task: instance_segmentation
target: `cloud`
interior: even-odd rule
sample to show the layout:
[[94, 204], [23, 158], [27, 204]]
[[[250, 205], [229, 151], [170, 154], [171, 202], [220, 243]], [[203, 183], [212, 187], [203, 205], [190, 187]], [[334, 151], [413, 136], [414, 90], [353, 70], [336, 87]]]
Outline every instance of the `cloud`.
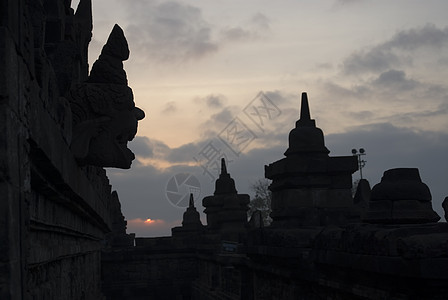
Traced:
[[396, 92], [398, 90], [408, 90], [408, 91], [413, 89], [418, 85], [417, 81], [411, 79], [407, 79], [404, 71], [396, 70], [392, 69], [387, 71], [380, 74], [379, 77], [372, 82], [373, 86], [391, 88]]
[[130, 24], [126, 29], [128, 38], [134, 43], [131, 48], [139, 52], [139, 55], [143, 55], [162, 62], [175, 62], [192, 60], [202, 58], [216, 51], [219, 46], [212, 40], [211, 27], [203, 18], [201, 9], [194, 6], [173, 1], [165, 2], [135, 0], [129, 3], [128, 8]]
[[349, 114], [352, 118], [362, 121], [366, 122], [365, 121], [373, 118], [371, 117], [374, 117], [374, 114], [370, 111], [359, 111], [357, 112], [349, 112]]
[[366, 51], [359, 51], [352, 54], [344, 60], [343, 65], [343, 70], [345, 74], [356, 74], [366, 72], [376, 72], [384, 70], [400, 64], [400, 60], [398, 56], [390, 51], [386, 50], [381, 47], [374, 47], [373, 49]]
[[335, 0], [331, 7], [333, 10], [342, 9], [356, 5], [357, 5], [367, 1], [364, 0]]
[[336, 5], [347, 5], [363, 2], [363, 0], [336, 0]]
[[232, 27], [230, 28], [222, 29], [221, 34], [224, 40], [234, 41], [239, 40], [243, 40], [248, 39], [253, 37], [252, 33], [240, 27]]
[[338, 99], [338, 101], [344, 101], [344, 102], [348, 101], [366, 99], [364, 98], [368, 97], [373, 94], [371, 87], [364, 83], [347, 87], [339, 83], [328, 80], [321, 83], [322, 89], [325, 95], [324, 97], [330, 97], [328, 98]]
[[265, 31], [270, 29], [270, 19], [265, 15], [261, 13], [256, 13], [251, 19], [251, 24], [256, 28], [259, 30], [263, 30]]
[[[446, 87], [412, 79], [407, 77], [405, 71], [389, 70], [369, 80], [362, 81], [357, 85], [348, 86], [329, 81], [322, 83], [320, 99], [329, 99], [324, 107], [319, 106], [319, 116], [325, 121], [319, 125], [329, 128], [338, 121], [338, 131], [345, 130], [351, 126], [373, 123], [389, 123], [399, 127], [418, 128], [425, 130], [444, 130], [448, 125], [448, 91]], [[341, 118], [345, 121], [340, 122]]]
[[[167, 145], [163, 142], [158, 140], [146, 137], [137, 136], [129, 145], [130, 148], [138, 158], [134, 161], [133, 166], [136, 164], [152, 164], [154, 167], [165, 171], [174, 165], [189, 165], [197, 163], [196, 162], [193, 157], [197, 156], [210, 140], [206, 138], [195, 142], [184, 144], [178, 147], [172, 148]], [[164, 162], [161, 164], [154, 164], [156, 162]]]
[[432, 24], [428, 24], [423, 27], [400, 31], [395, 34], [392, 38], [387, 41], [372, 47], [362, 50], [357, 51], [349, 55], [343, 62], [342, 67], [344, 74], [359, 74], [367, 72], [382, 72], [386, 70], [412, 64], [412, 58], [408, 55], [412, 52], [420, 49], [427, 50], [435, 50], [445, 48], [448, 44], [448, 27], [441, 29]]
[[127, 12], [127, 21], [128, 25], [125, 30], [131, 49], [138, 53], [133, 55], [134, 59], [148, 59], [155, 63], [170, 64], [177, 64], [199, 60], [214, 54], [224, 47], [231, 45], [235, 42], [242, 42], [255, 40], [266, 36], [270, 28], [270, 19], [262, 13], [257, 13], [241, 24], [233, 25], [221, 25], [213, 24], [207, 21], [200, 7], [178, 1], [138, 0], [124, 2]]
[[200, 132], [203, 139], [208, 139], [216, 137], [226, 126], [229, 123], [235, 118], [238, 113], [238, 108], [235, 106], [228, 106], [223, 108], [219, 111], [213, 114], [211, 114], [209, 118], [198, 126]]
[[251, 17], [249, 21], [244, 25], [232, 26], [221, 29], [221, 39], [225, 41], [244, 41], [256, 39], [265, 36], [270, 29], [270, 20], [265, 14], [257, 13]]
[[136, 136], [129, 144], [130, 149], [133, 151], [136, 156], [147, 157], [153, 157], [154, 153], [153, 148], [150, 141], [147, 137], [140, 136]]
[[176, 148], [170, 149], [166, 155], [167, 156], [165, 156], [168, 161], [172, 163], [193, 163], [194, 161], [194, 156], [198, 154], [204, 145], [206, 141], [199, 141], [201, 142], [193, 143], [188, 143]]
[[160, 112], [163, 114], [168, 114], [173, 113], [177, 111], [177, 107], [175, 102], [174, 101], [170, 101], [166, 103], [162, 111]]
[[160, 141], [143, 136], [136, 136], [133, 141], [129, 142], [129, 147], [134, 153], [137, 157], [146, 158], [159, 158], [165, 155], [170, 149], [166, 144]]
[[448, 43], [448, 27], [441, 29], [437, 28], [434, 24], [426, 24], [425, 26], [402, 31], [396, 33], [392, 39], [382, 44], [380, 48], [388, 49], [392, 49], [394, 48], [408, 51], [412, 51], [423, 47], [432, 48], [440, 48], [445, 47]]
[[218, 113], [212, 115], [211, 118], [212, 119], [217, 122], [221, 124], [225, 124], [229, 122], [233, 119], [233, 115], [230, 108], [228, 106]]
[[215, 109], [222, 108], [227, 101], [227, 99], [224, 95], [220, 94], [211, 94], [204, 97], [197, 97], [194, 99], [194, 103], [205, 104], [207, 108], [211, 109]]
[[327, 62], [328, 63], [323, 62], [325, 63], [320, 63], [316, 64], [316, 68], [320, 70], [331, 70], [333, 69], [333, 65], [332, 64]]
[[392, 115], [383, 119], [390, 120], [394, 120], [396, 124], [398, 124], [409, 127], [423, 127], [421, 123], [430, 123], [436, 119], [441, 118], [445, 121], [444, 124], [447, 125], [448, 123], [448, 103], [442, 103], [432, 109], [417, 110], [409, 112], [399, 112]]
[[219, 108], [223, 107], [223, 104], [225, 101], [226, 100], [224, 96], [220, 95], [214, 96], [216, 95], [208, 95], [206, 99], [206, 103], [209, 108]]

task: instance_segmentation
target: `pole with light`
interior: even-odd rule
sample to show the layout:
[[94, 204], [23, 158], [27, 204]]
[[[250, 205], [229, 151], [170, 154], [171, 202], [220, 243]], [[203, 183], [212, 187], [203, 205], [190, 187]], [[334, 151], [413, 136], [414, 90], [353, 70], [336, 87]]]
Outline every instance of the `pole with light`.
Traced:
[[362, 169], [365, 165], [366, 164], [366, 160], [363, 160], [361, 156], [366, 155], [365, 150], [364, 148], [360, 148], [359, 150], [355, 149], [352, 149], [352, 154], [355, 156], [357, 156], [359, 170], [360, 172], [360, 176], [363, 180]]

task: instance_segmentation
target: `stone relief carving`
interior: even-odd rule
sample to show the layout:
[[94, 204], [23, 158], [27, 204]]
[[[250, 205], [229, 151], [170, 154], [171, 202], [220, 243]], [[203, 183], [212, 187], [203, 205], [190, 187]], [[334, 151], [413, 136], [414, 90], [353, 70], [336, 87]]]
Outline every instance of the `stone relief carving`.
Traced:
[[104, 167], [113, 167], [126, 169], [130, 168], [132, 161], [135, 157], [131, 150], [127, 148], [127, 143], [133, 139], [137, 132], [137, 123], [145, 117], [144, 111], [134, 105], [132, 89], [127, 84], [127, 78], [123, 66], [123, 61], [129, 58], [129, 48], [123, 30], [116, 24], [103, 48], [100, 56], [93, 66], [87, 81], [78, 85], [70, 91], [69, 98], [73, 116], [73, 136], [71, 144], [71, 150], [80, 164]]

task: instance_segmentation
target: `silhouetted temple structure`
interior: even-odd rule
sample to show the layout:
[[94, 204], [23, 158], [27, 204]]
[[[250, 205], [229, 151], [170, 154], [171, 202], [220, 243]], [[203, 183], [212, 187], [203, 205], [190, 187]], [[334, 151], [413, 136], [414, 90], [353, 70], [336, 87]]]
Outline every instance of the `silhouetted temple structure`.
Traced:
[[285, 153], [286, 157], [265, 167], [265, 177], [272, 180], [270, 188], [272, 192], [272, 210], [273, 226], [282, 228], [302, 226], [338, 225], [346, 224], [357, 219], [353, 212], [353, 200], [351, 195], [352, 175], [358, 168], [357, 158], [353, 156], [337, 157], [329, 157], [329, 151], [326, 147], [322, 130], [316, 127], [315, 121], [311, 119], [307, 94], [303, 92], [302, 96], [300, 118], [289, 134], [289, 146]]
[[[134, 105], [132, 90], [128, 85], [122, 62], [130, 56], [123, 30], [115, 25], [89, 75], [87, 53], [92, 31], [91, 0], [81, 0], [75, 13], [70, 7], [70, 0], [1, 0], [0, 5], [0, 265], [0, 299], [239, 299], [446, 299], [448, 294], [448, 227], [432, 209], [430, 190], [421, 179], [417, 168], [404, 168], [385, 171], [381, 182], [371, 187], [365, 179], [360, 181], [355, 197], [351, 197], [352, 175], [357, 169], [356, 157], [331, 157], [325, 145], [323, 133], [311, 118], [307, 94], [302, 94], [300, 118], [290, 133], [285, 157], [265, 167], [265, 176], [272, 180], [272, 226], [262, 227], [256, 212], [250, 223], [247, 219], [249, 196], [237, 192], [237, 184], [228, 171], [224, 159], [214, 193], [202, 200], [208, 224], [202, 224], [192, 196], [181, 225], [172, 229], [172, 237], [138, 238], [128, 233], [117, 192], [112, 191], [104, 167], [130, 168], [134, 156], [126, 144], [136, 134], [138, 121], [144, 118], [144, 112]], [[442, 204], [448, 210], [448, 196]]]

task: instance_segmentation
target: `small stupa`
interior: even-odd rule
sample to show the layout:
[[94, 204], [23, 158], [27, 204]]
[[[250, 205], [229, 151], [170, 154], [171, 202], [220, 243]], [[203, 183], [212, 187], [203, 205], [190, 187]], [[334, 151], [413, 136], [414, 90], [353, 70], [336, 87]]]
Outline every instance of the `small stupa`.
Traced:
[[220, 233], [224, 239], [236, 241], [237, 242], [241, 235], [247, 228], [247, 212], [250, 199], [249, 195], [245, 194], [238, 194], [235, 186], [235, 182], [227, 171], [227, 169], [224, 158], [221, 159], [221, 173], [215, 183], [215, 191], [213, 196], [208, 196], [203, 199], [204, 212], [207, 214], [207, 229], [211, 232]]
[[194, 205], [194, 201], [193, 194], [190, 193], [189, 205], [183, 215], [182, 226], [172, 228], [172, 234], [174, 237], [181, 236], [188, 236], [197, 234], [202, 232], [204, 227], [200, 219], [200, 215], [195, 206]]

